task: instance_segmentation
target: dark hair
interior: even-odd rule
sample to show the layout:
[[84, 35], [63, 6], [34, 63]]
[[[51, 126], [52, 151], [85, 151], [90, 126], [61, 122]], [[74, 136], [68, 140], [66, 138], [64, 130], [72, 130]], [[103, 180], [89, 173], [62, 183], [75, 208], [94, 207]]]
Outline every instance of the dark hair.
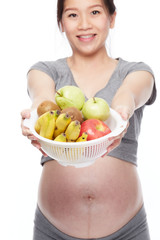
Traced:
[[[64, 6], [64, 1], [66, 0], [58, 0], [57, 3], [57, 22], [59, 27], [60, 25], [60, 23], [62, 19], [62, 17]], [[114, 2], [114, 0], [103, 0], [104, 3], [110, 15], [111, 15], [115, 12], [116, 8]]]

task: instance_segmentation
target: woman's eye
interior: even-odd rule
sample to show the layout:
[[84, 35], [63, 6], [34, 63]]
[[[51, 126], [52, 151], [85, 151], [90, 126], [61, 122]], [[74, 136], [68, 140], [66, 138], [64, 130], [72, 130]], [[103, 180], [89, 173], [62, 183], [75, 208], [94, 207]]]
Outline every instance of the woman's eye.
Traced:
[[68, 17], [72, 17], [74, 18], [78, 15], [74, 13], [73, 13], [68, 15], [70, 16]]
[[100, 13], [98, 10], [95, 10], [91, 12], [92, 15], [96, 15]]

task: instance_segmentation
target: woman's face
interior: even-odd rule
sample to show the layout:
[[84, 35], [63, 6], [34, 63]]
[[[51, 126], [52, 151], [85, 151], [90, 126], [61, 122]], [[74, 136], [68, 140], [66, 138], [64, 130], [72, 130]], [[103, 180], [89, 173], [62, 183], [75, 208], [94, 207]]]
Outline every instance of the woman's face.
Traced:
[[74, 53], [78, 52], [82, 54], [82, 53], [86, 55], [94, 53], [105, 47], [105, 42], [109, 33], [109, 29], [114, 27], [115, 15], [110, 16], [102, 0], [65, 0], [64, 4], [64, 8], [61, 25], [62, 25], [62, 31], [66, 33], [66, 35]]

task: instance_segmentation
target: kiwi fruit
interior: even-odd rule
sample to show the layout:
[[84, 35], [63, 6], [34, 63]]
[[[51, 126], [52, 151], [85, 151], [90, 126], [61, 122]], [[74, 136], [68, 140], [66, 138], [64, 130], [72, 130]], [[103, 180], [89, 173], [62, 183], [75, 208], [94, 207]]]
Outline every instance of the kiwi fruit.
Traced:
[[58, 105], [53, 102], [49, 100], [46, 100], [44, 101], [38, 106], [37, 111], [38, 116], [40, 116], [46, 112], [48, 111], [55, 110], [61, 110]]
[[77, 120], [81, 123], [83, 122], [83, 116], [80, 110], [75, 107], [69, 107], [64, 109], [60, 112], [62, 113], [66, 113], [70, 115], [71, 117], [71, 119], [72, 121]]

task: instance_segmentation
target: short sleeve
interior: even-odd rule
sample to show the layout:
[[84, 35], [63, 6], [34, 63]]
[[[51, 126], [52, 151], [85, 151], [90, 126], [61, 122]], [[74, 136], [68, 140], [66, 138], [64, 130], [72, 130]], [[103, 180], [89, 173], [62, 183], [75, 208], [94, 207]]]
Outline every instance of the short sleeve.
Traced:
[[152, 93], [149, 99], [146, 103], [145, 105], [149, 105], [153, 104], [156, 99], [157, 93], [155, 78], [154, 73], [150, 66], [143, 62], [135, 62], [129, 63], [128, 61], [128, 67], [126, 69], [126, 75], [127, 75], [133, 72], [138, 71], [146, 71], [152, 74], [154, 81], [154, 83]]
[[39, 62], [35, 63], [34, 65], [32, 65], [27, 74], [32, 70], [38, 70], [43, 72], [50, 76], [53, 80], [56, 79], [57, 71], [56, 73], [56, 68], [55, 68], [53, 63], [49, 62]]

